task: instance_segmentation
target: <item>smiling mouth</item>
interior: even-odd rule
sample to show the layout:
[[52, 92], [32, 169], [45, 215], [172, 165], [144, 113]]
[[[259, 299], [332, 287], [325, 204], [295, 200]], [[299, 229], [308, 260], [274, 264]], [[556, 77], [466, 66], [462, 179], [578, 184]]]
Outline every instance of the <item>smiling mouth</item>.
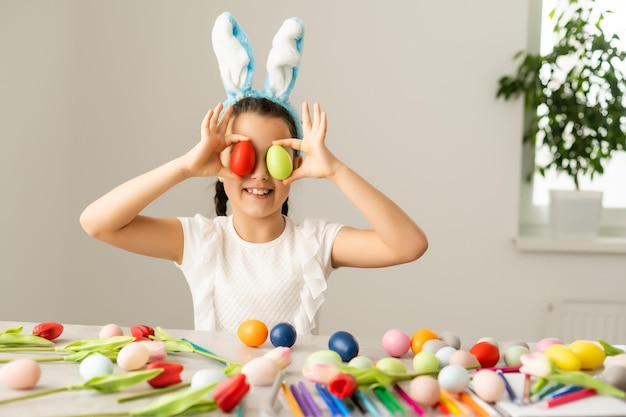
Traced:
[[244, 190], [248, 193], [261, 196], [269, 194], [273, 191], [269, 189], [268, 189], [246, 188]]

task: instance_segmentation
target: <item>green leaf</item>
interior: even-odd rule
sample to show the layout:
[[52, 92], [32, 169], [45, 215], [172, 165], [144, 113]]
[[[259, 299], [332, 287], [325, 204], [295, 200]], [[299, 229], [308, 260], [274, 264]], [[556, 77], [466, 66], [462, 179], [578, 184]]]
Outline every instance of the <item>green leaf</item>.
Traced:
[[158, 369], [145, 370], [128, 372], [123, 374], [116, 374], [96, 376], [83, 383], [68, 386], [68, 390], [74, 390], [91, 389], [103, 393], [112, 393], [140, 383], [145, 382], [153, 378], [163, 372], [163, 368], [156, 368]]
[[5, 330], [0, 332], [0, 334], [13, 333], [21, 333], [23, 329], [23, 326], [15, 326], [17, 327], [13, 327], [5, 329]]
[[162, 417], [177, 415], [197, 406], [210, 407], [207, 410], [213, 409], [217, 407], [214, 401], [205, 400], [206, 395], [210, 393], [215, 387], [217, 383], [200, 388], [190, 388], [183, 391], [164, 395], [151, 403], [147, 406], [130, 411], [130, 416], [153, 416]]
[[601, 346], [604, 350], [606, 355], [609, 356], [614, 356], [620, 354], [625, 353], [625, 351], [616, 347], [601, 339], [597, 339], [597, 341]]
[[0, 345], [7, 346], [24, 346], [33, 345], [42, 346], [55, 345], [52, 341], [35, 335], [18, 333], [14, 331], [6, 332], [0, 333]]
[[356, 380], [359, 386], [371, 388], [378, 385], [392, 385], [399, 381], [411, 380], [417, 376], [417, 374], [411, 374], [407, 373], [399, 374], [388, 374], [374, 367], [365, 369], [348, 366], [339, 366], [340, 371], [351, 374]]
[[117, 350], [121, 349], [124, 346], [134, 341], [136, 339], [132, 336], [113, 336], [106, 338], [95, 338], [78, 340], [71, 342], [64, 346], [56, 349], [59, 351], [70, 351], [77, 352], [82, 351], [95, 352]]
[[559, 372], [553, 373], [545, 377], [546, 379], [562, 383], [568, 385], [578, 386], [595, 389], [598, 394], [605, 395], [609, 395], [620, 398], [626, 398], [626, 392], [625, 392], [590, 375], [579, 371], [572, 371], [568, 372]]
[[194, 347], [188, 342], [180, 340], [174, 338], [165, 331], [161, 327], [157, 326], [155, 329], [155, 335], [150, 337], [151, 339], [160, 341], [164, 342], [166, 351], [173, 352], [187, 352], [194, 353]]
[[[79, 351], [70, 353], [63, 357], [63, 360], [69, 362], [80, 362], [88, 356], [95, 352], [87, 350]], [[112, 351], [106, 350], [100, 350], [96, 353], [99, 353], [107, 357], [113, 361], [116, 361], [117, 357], [118, 351], [110, 350]]]

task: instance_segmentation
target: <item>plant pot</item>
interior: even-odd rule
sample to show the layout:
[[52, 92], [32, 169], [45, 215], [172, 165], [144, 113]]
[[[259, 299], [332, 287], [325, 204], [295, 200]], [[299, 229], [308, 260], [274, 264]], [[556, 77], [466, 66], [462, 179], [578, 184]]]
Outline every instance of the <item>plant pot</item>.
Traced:
[[598, 237], [602, 213], [602, 207], [603, 191], [557, 190], [550, 190], [550, 224], [552, 235], [558, 238], [594, 239]]

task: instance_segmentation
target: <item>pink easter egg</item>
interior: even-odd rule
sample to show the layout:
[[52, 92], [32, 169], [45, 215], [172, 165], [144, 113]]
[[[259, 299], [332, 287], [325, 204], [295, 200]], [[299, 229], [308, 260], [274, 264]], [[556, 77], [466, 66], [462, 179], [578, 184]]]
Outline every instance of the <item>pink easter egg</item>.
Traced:
[[556, 338], [550, 337], [546, 337], [548, 338], [544, 338], [537, 342], [535, 349], [536, 352], [545, 352], [546, 349], [550, 346], [555, 344], [559, 344], [563, 345], [564, 343], [560, 340]]
[[403, 331], [399, 329], [390, 329], [383, 335], [382, 340], [382, 345], [385, 350], [390, 356], [398, 358], [401, 357], [409, 351], [411, 344], [411, 340], [410, 336]]
[[0, 369], [0, 382], [1, 382], [8, 387], [17, 390], [26, 390], [35, 387], [41, 376], [41, 368], [39, 363], [29, 358], [19, 358], [11, 361], [4, 365]]
[[116, 336], [123, 336], [124, 334], [123, 330], [119, 325], [112, 323], [110, 323], [102, 327], [99, 333], [99, 338], [106, 338]]
[[410, 398], [422, 405], [430, 407], [433, 406], [439, 402], [441, 394], [441, 388], [436, 378], [426, 375], [421, 375], [411, 380], [409, 387], [409, 394]]

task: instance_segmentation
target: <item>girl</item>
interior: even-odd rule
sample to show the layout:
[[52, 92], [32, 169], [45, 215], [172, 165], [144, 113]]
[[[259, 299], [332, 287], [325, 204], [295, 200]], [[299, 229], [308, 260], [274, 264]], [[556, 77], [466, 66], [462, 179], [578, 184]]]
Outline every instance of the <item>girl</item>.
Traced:
[[[212, 32], [213, 44], [227, 96], [226, 105], [219, 104], [208, 112], [201, 124], [201, 141], [184, 155], [117, 187], [87, 207], [81, 215], [81, 224], [89, 235], [131, 252], [174, 261], [184, 273], [192, 293], [196, 329], [235, 331], [244, 320], [259, 319], [270, 327], [282, 322], [293, 324], [299, 334], [311, 333], [315, 330], [319, 309], [323, 302], [327, 277], [338, 267], [382, 267], [413, 261], [427, 250], [427, 239], [418, 226], [395, 204], [333, 155], [325, 145], [327, 119], [316, 102], [312, 119], [307, 102], [302, 105], [302, 123], [288, 99], [298, 73], [304, 29], [299, 18], [287, 18], [274, 37], [268, 58], [265, 90], [252, 90], [254, 59], [247, 36], [231, 14], [225, 11], [217, 19]], [[368, 220], [371, 229], [363, 230], [319, 220], [307, 220], [296, 226], [288, 216], [287, 200], [292, 182], [303, 178], [325, 178], [333, 182]], [[157, 218], [141, 215], [142, 210], [170, 188], [190, 177], [216, 177], [216, 218], [210, 219], [198, 214], [192, 218]], [[255, 162], [250, 172], [236, 168], [234, 173], [229, 163], [231, 150], [239, 141], [248, 141], [254, 150]], [[265, 164], [269, 146], [282, 146], [290, 155], [284, 175], [275, 173], [275, 163]], [[227, 200], [232, 213], [227, 216]], [[270, 171], [283, 179], [272, 178]], [[283, 172], [284, 157], [279, 166]]]
[[[241, 322], [255, 317], [271, 327], [280, 322], [290, 322], [300, 334], [313, 332], [329, 274], [339, 267], [383, 267], [414, 261], [426, 251], [428, 243], [425, 234], [398, 206], [333, 155], [325, 145], [327, 118], [318, 103], [314, 105], [312, 121], [307, 102], [302, 105], [302, 140], [296, 138], [296, 123], [285, 108], [267, 99], [248, 97], [225, 109], [221, 118], [222, 103], [208, 112], [202, 123], [200, 142], [184, 155], [117, 187], [88, 206], [81, 215], [81, 224], [89, 235], [120, 248], [140, 254], [174, 261], [182, 270], [192, 291], [196, 329], [235, 331]], [[324, 178], [332, 181], [367, 219], [372, 228], [366, 230], [309, 219], [296, 226], [287, 215], [287, 200], [292, 182], [303, 178]], [[216, 210], [219, 215], [212, 220], [197, 214], [194, 218], [155, 218], [139, 214], [145, 207], [175, 185], [191, 177], [217, 177]], [[276, 180], [269, 175], [264, 156], [271, 145], [280, 145], [293, 153], [294, 171], [286, 180]], [[229, 169], [229, 150], [238, 141], [250, 141], [257, 156], [253, 171], [241, 178]], [[226, 217], [226, 198], [233, 213]]]

